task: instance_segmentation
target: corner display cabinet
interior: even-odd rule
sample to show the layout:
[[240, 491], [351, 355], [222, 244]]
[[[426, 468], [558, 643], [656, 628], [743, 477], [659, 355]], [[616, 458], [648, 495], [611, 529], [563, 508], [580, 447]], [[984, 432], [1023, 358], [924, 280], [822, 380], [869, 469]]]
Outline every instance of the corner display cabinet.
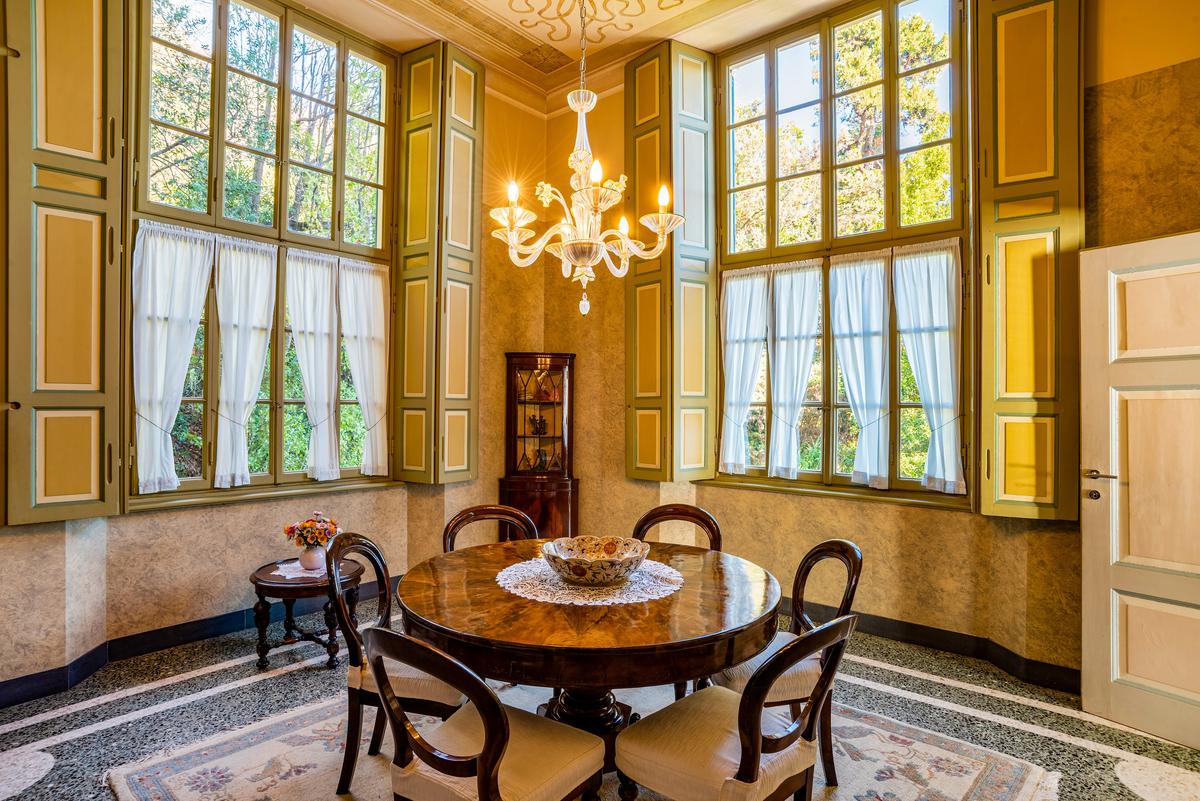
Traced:
[[500, 502], [525, 511], [535, 522], [542, 537], [549, 538], [573, 536], [578, 533], [578, 480], [572, 476], [573, 424], [573, 353], [507, 353], [506, 450], [506, 471], [500, 482]]

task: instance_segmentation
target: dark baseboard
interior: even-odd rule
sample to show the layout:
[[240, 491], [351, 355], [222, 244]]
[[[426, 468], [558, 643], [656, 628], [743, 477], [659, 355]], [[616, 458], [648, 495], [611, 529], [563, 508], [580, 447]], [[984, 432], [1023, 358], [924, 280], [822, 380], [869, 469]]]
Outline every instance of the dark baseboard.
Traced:
[[[108, 663], [255, 627], [253, 608], [237, 611], [118, 638], [101, 644], [68, 665], [0, 682], [0, 708], [35, 700], [73, 687]], [[869, 634], [988, 661], [1017, 678], [1032, 684], [1078, 694], [1080, 686], [1080, 671], [1028, 659], [986, 639], [860, 612], [858, 629]], [[322, 610], [324, 598], [298, 599], [295, 608], [297, 617]], [[822, 620], [832, 616], [836, 609], [811, 602], [808, 606]], [[364, 599], [376, 597], [376, 582], [361, 584], [360, 594]], [[272, 602], [271, 621], [282, 620], [284, 611], [283, 603]], [[790, 615], [791, 600], [784, 598], [783, 610]], [[399, 582], [399, 577], [394, 577], [393, 586]]]
[[[96, 647], [68, 665], [0, 682], [0, 709], [44, 697], [73, 687], [110, 662], [142, 655], [255, 627], [254, 610], [250, 608], [113, 639]], [[296, 617], [322, 610], [325, 598], [297, 599], [294, 609]], [[376, 582], [365, 582], [360, 587], [360, 596], [365, 599], [377, 597]], [[284, 619], [283, 603], [272, 599], [270, 619], [274, 622]], [[400, 581], [396, 576], [393, 586]]]
[[[984, 638], [859, 612], [858, 631], [897, 641], [923, 646], [990, 662], [1018, 679], [1034, 685], [1076, 694], [1080, 691], [1080, 670], [1065, 667], [1026, 658], [996, 643]], [[833, 616], [837, 610], [833, 607], [809, 602], [806, 607], [820, 619], [824, 620]], [[784, 599], [784, 608], [789, 615], [791, 611], [791, 599]]]

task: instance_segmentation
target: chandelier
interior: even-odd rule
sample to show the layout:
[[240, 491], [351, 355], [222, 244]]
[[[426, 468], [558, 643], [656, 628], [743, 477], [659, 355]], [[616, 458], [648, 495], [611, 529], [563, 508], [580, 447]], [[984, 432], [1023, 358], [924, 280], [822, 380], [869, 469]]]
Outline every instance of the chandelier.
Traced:
[[593, 158], [587, 135], [586, 115], [596, 106], [597, 94], [586, 88], [586, 33], [585, 0], [579, 0], [581, 33], [580, 86], [567, 94], [569, 108], [577, 114], [577, 134], [568, 165], [574, 173], [570, 180], [572, 191], [569, 205], [561, 192], [546, 181], [537, 183], [535, 195], [545, 209], [556, 203], [562, 208], [562, 219], [534, 240], [535, 231], [527, 227], [538, 218], [536, 213], [519, 205], [520, 189], [515, 181], [508, 184], [508, 206], [492, 209], [491, 216], [500, 226], [491, 233], [506, 244], [511, 261], [519, 267], [529, 266], [546, 252], [561, 261], [562, 276], [581, 285], [580, 313], [585, 316], [590, 308], [586, 287], [596, 278], [595, 269], [602, 261], [614, 277], [621, 278], [628, 272], [630, 259], [650, 260], [659, 256], [665, 249], [668, 235], [684, 221], [683, 217], [669, 211], [670, 195], [666, 184], [658, 192], [658, 213], [641, 216], [640, 221], [657, 239], [651, 247], [629, 236], [629, 224], [624, 216], [620, 217], [617, 229], [602, 229], [602, 214], [621, 201], [628, 179], [623, 173], [617, 180], [603, 180], [601, 163]]

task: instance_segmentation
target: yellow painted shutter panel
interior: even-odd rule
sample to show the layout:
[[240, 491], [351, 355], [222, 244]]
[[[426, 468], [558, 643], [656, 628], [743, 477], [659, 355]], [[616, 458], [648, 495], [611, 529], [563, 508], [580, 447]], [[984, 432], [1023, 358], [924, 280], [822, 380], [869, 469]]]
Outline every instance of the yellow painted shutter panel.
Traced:
[[982, 321], [980, 450], [981, 510], [988, 515], [1051, 519], [1077, 519], [1079, 498], [1078, 251], [1082, 244], [1081, 147], [1080, 0], [978, 0], [979, 139], [976, 168], [980, 186]]
[[14, 524], [109, 515], [120, 512], [120, 275], [124, 254], [121, 218], [123, 13], [121, 3], [110, 0], [64, 0], [54, 3], [18, 0], [6, 6], [9, 45], [21, 55], [7, 59], [9, 221], [9, 307], [7, 397], [6, 523]]

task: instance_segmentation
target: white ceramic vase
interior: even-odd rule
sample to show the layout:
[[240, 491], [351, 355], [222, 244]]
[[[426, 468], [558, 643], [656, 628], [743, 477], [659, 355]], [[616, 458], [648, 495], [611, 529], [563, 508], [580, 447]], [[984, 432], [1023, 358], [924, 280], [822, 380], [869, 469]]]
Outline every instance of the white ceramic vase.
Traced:
[[299, 555], [299, 562], [302, 567], [307, 570], [319, 570], [324, 571], [325, 567], [325, 553], [323, 547], [316, 545], [311, 545], [304, 548]]

